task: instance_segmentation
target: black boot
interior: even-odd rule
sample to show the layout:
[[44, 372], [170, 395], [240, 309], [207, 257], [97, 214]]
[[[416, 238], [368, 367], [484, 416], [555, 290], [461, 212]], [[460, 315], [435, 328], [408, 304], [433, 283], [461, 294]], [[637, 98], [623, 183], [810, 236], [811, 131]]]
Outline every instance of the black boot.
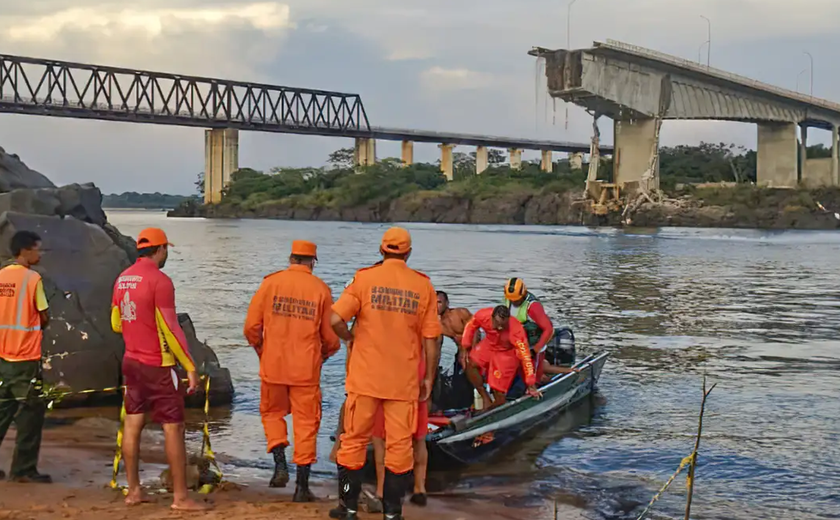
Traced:
[[285, 446], [279, 446], [272, 449], [275, 465], [274, 473], [270, 481], [269, 486], [273, 488], [284, 488], [289, 481], [289, 474], [285, 454]]
[[293, 502], [314, 502], [316, 498], [309, 488], [309, 481], [311, 465], [298, 465], [296, 479], [296, 487], [293, 499]]
[[410, 471], [406, 473], [398, 475], [386, 469], [383, 493], [383, 500], [384, 518], [387, 520], [403, 520], [402, 511], [402, 503], [407, 487], [407, 481], [412, 474]]
[[339, 505], [328, 513], [331, 518], [343, 520], [357, 520], [357, 515], [359, 508], [359, 497], [362, 487], [362, 470], [351, 470], [338, 464], [339, 501]]

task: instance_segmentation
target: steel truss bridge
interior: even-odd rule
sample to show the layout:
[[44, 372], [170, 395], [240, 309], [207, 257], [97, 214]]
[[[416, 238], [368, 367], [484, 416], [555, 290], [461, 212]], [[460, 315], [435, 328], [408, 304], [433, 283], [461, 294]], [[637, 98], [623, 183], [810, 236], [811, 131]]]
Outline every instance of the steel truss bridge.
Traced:
[[[230, 128], [242, 130], [327, 136], [382, 139], [573, 152], [589, 152], [590, 144], [371, 127], [360, 96], [356, 94], [270, 85], [124, 68], [6, 55], [0, 55], [0, 112], [58, 117], [210, 128]], [[603, 153], [612, 153], [609, 147], [601, 147]]]

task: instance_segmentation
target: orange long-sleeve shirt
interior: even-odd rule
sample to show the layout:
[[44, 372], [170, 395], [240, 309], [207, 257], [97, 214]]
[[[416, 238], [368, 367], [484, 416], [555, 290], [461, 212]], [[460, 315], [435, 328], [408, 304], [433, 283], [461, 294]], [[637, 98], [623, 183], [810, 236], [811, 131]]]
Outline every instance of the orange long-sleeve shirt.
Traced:
[[466, 325], [462, 338], [462, 348], [467, 349], [472, 348], [472, 340], [479, 329], [484, 329], [486, 338], [479, 344], [484, 348], [488, 348], [493, 351], [500, 352], [514, 351], [521, 363], [526, 384], [530, 386], [536, 384], [536, 373], [533, 361], [530, 355], [527, 336], [523, 326], [516, 318], [510, 316], [507, 330], [499, 331], [493, 328], [492, 318], [493, 308], [487, 308], [477, 311]]
[[319, 385], [322, 361], [337, 352], [340, 346], [339, 339], [330, 325], [332, 298], [330, 288], [304, 265], [292, 265], [287, 269], [267, 276], [252, 299], [244, 327], [244, 334], [249, 343], [260, 351], [260, 377], [266, 383], [298, 386]]

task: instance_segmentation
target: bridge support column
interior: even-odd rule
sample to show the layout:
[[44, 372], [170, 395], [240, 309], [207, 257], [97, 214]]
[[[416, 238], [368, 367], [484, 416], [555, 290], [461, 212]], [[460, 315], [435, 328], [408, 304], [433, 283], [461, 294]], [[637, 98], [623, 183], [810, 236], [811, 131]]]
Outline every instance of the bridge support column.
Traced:
[[453, 150], [454, 145], [444, 143], [439, 145], [441, 152], [441, 162], [440, 167], [448, 182], [454, 180]]
[[355, 166], [371, 166], [375, 164], [376, 160], [376, 143], [375, 139], [369, 138], [356, 138], [354, 152]]
[[[633, 121], [619, 120], [614, 121], [614, 183], [618, 185], [624, 184], [626, 188], [635, 191], [631, 183], [635, 183], [640, 186], [644, 174], [650, 168], [652, 159], [658, 147], [656, 127], [656, 121], [652, 119], [642, 119]], [[659, 188], [659, 164], [657, 155], [656, 162], [653, 166], [653, 178], [646, 188], [652, 191]]]
[[486, 171], [489, 165], [489, 157], [488, 150], [486, 146], [478, 146], [476, 149], [476, 174], [479, 175]]
[[583, 162], [583, 153], [577, 152], [578, 153], [573, 153], [569, 155], [569, 163], [571, 171], [578, 171], [582, 170]]
[[799, 166], [799, 173], [798, 180], [804, 180], [807, 176], [807, 168], [808, 164], [807, 153], [808, 127], [804, 125], [800, 125], [800, 135]]
[[840, 152], [838, 152], [838, 146], [840, 143], [840, 129], [837, 125], [833, 125], [832, 138], [832, 186], [840, 186]]
[[544, 172], [553, 172], [552, 152], [551, 150], [541, 150], [541, 170]]
[[204, 175], [205, 189], [204, 204], [215, 204], [221, 201], [223, 189], [230, 183], [232, 173], [238, 170], [239, 135], [237, 129], [207, 129], [205, 133], [205, 171]]
[[408, 166], [413, 165], [414, 145], [413, 141], [402, 141], [401, 153], [401, 157], [403, 166]]
[[522, 149], [511, 148], [509, 151], [509, 162], [511, 170], [521, 170], [522, 166]]
[[793, 123], [758, 123], [757, 152], [757, 184], [761, 186], [774, 187], [795, 187], [798, 181], [797, 170], [797, 125]]

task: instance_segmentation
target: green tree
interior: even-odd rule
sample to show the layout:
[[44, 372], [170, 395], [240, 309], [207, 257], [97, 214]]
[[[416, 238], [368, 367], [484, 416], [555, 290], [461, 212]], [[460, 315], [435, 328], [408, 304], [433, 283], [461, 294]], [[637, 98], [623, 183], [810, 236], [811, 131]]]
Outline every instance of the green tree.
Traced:
[[355, 152], [354, 148], [342, 148], [335, 151], [330, 154], [327, 161], [333, 168], [340, 169], [353, 168], [355, 161]]

